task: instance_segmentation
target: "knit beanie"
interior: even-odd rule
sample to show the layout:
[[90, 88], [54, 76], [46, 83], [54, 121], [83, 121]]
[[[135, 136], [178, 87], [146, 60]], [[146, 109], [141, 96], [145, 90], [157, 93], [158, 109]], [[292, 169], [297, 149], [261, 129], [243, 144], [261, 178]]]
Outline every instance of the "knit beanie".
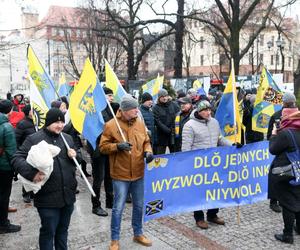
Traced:
[[168, 91], [165, 89], [161, 89], [160, 91], [159, 89], [158, 96], [158, 100], [161, 96], [162, 97], [168, 96]]
[[26, 117], [27, 116], [28, 116], [31, 109], [31, 105], [29, 103], [27, 106], [26, 104], [22, 110]]
[[296, 102], [296, 98], [294, 94], [290, 92], [285, 92], [282, 98], [282, 101], [285, 103], [292, 103]]
[[120, 109], [123, 111], [128, 111], [132, 109], [134, 109], [138, 107], [138, 101], [131, 96], [132, 95], [127, 94], [122, 97], [120, 105]]
[[151, 96], [152, 95], [147, 92], [146, 92], [144, 93], [143, 94], [141, 98], [141, 103], [145, 103], [146, 101], [153, 100], [153, 97]]
[[106, 95], [113, 94], [113, 93], [112, 89], [105, 87], [103, 87], [104, 92]]
[[11, 109], [12, 111], [13, 106], [12, 102], [8, 100], [4, 99], [6, 100], [0, 100], [0, 113], [6, 114], [10, 113]]
[[199, 112], [206, 109], [211, 109], [211, 104], [206, 100], [202, 100], [204, 101], [199, 102], [197, 106], [197, 111]]
[[179, 98], [178, 101], [180, 104], [188, 104], [188, 103], [192, 104], [192, 102], [191, 98], [184, 96], [186, 97]]
[[60, 121], [65, 122], [64, 114], [63, 113], [60, 109], [56, 108], [53, 108], [49, 109], [49, 110], [46, 115], [45, 123], [45, 127], [49, 126], [50, 125], [55, 122]]
[[54, 100], [56, 101], [52, 101], [51, 104], [51, 108], [55, 108], [59, 109], [62, 103], [62, 101]]

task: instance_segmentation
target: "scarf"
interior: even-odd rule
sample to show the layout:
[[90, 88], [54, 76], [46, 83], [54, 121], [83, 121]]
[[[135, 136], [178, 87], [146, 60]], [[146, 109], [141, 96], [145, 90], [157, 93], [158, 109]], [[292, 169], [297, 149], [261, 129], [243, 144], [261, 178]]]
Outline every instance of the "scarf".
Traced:
[[280, 127], [279, 131], [281, 131], [283, 129], [299, 129], [300, 131], [300, 110], [299, 112], [298, 108], [284, 108], [282, 112], [282, 117], [283, 117], [280, 124]]

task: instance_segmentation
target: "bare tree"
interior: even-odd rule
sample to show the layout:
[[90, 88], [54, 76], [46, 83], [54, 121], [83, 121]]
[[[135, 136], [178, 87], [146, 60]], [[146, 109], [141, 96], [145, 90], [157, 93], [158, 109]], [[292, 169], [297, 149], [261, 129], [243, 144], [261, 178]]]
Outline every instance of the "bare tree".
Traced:
[[[95, 10], [94, 8], [89, 7], [85, 8], [76, 8], [72, 16], [68, 15], [61, 15], [60, 20], [57, 21], [58, 24], [56, 28], [63, 31], [63, 36], [59, 36], [49, 37], [52, 39], [63, 44], [65, 48], [65, 52], [61, 51], [56, 53], [58, 57], [67, 57], [69, 64], [63, 64], [64, 70], [75, 79], [79, 79], [83, 63], [85, 57], [89, 57], [95, 70], [100, 78], [103, 71], [103, 58], [109, 58], [113, 63], [114, 68], [119, 65], [120, 55], [125, 51], [116, 42], [108, 39], [104, 31], [107, 27], [107, 23], [105, 21], [107, 18], [107, 14], [103, 11]], [[101, 34], [99, 34], [99, 30], [103, 30]]]
[[[266, 1], [256, 0], [250, 1], [232, 0], [228, 0], [227, 5], [219, 0], [215, 0], [215, 4], [209, 10], [203, 11], [197, 11], [188, 17], [197, 20], [203, 23], [208, 27], [215, 38], [217, 43], [222, 47], [228, 59], [233, 58], [236, 75], [239, 73], [239, 64], [241, 59], [248, 51], [259, 34], [265, 27], [270, 14], [274, 6], [274, 0]], [[257, 27], [249, 37], [248, 41], [242, 49], [240, 46], [240, 36], [241, 30], [247, 26], [254, 19]]]
[[[160, 19], [142, 20], [139, 16], [139, 12], [145, 0], [116, 0], [112, 1], [106, 0], [106, 10], [108, 17], [108, 29], [102, 29], [102, 31], [110, 32], [105, 34], [105, 36], [118, 42], [125, 49], [127, 56], [127, 80], [135, 80], [137, 76], [139, 65], [141, 62], [143, 57], [154, 44], [173, 33], [175, 27], [173, 23], [165, 19]], [[165, 32], [157, 33], [152, 32], [150, 26], [153, 24], [165, 24], [170, 27]], [[114, 9], [118, 7], [118, 10]]]

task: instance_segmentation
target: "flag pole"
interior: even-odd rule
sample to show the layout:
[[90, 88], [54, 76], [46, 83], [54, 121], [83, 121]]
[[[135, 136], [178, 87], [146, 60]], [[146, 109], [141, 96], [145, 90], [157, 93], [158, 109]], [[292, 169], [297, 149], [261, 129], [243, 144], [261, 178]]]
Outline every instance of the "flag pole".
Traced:
[[[232, 81], [232, 85], [233, 103], [234, 121], [234, 139], [235, 145], [237, 142], [237, 131], [236, 114], [236, 109], [235, 111], [236, 103], [236, 87], [235, 76], [234, 65], [234, 61], [232, 57], [231, 59], [231, 63]], [[238, 204], [237, 209], [237, 220], [239, 226], [240, 224], [240, 207]]]
[[[77, 157], [72, 157], [72, 159], [74, 162], [77, 168], [80, 171], [81, 175], [86, 183], [88, 187], [89, 190], [93, 196], [93, 197], [97, 197], [96, 196], [93, 189], [82, 170], [82, 169], [76, 158]], [[62, 133], [60, 133], [60, 134], [67, 149], [68, 151], [70, 148], [70, 147]]]
[[117, 120], [117, 119], [111, 106], [110, 103], [106, 97], [106, 101], [109, 108], [113, 116], [113, 118], [115, 121], [118, 129], [124, 142], [128, 142], [127, 141], [124, 135], [123, 131], [122, 131], [118, 121]]

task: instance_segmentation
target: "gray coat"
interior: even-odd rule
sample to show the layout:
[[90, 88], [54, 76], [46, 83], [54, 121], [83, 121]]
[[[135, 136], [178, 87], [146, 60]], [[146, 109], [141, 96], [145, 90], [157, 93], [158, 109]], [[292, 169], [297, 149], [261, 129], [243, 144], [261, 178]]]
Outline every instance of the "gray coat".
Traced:
[[190, 114], [190, 120], [184, 125], [182, 135], [182, 151], [187, 151], [199, 149], [205, 149], [218, 146], [230, 146], [233, 144], [227, 140], [221, 135], [220, 131], [220, 127], [218, 122], [215, 118], [211, 118], [208, 120], [196, 118], [195, 115], [196, 109]]

